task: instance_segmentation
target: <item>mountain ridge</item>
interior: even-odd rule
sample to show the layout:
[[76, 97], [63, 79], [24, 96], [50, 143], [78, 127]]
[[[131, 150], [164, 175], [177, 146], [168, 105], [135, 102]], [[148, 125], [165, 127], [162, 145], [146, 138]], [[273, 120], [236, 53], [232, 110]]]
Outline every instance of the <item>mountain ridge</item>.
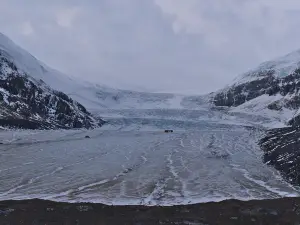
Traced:
[[287, 126], [300, 124], [300, 96], [299, 92], [300, 86], [300, 50], [295, 51], [279, 58], [262, 63], [257, 67], [237, 77], [233, 82], [222, 89], [205, 95], [188, 95], [169, 93], [153, 93], [119, 89], [92, 83], [71, 77], [49, 67], [17, 45], [4, 35], [0, 33], [0, 48], [8, 60], [12, 62], [15, 66], [38, 82], [43, 81], [44, 85], [64, 93], [71, 98], [83, 105], [87, 110], [96, 111], [100, 111], [104, 109], [194, 109], [204, 109], [228, 107], [228, 113], [234, 113], [239, 112], [251, 114], [262, 114], [266, 117], [269, 117]]
[[[300, 51], [298, 50], [291, 53], [273, 60], [262, 63], [258, 67], [243, 74], [234, 79], [233, 83], [220, 90], [217, 91], [211, 95], [211, 103], [217, 106], [224, 106], [232, 108], [235, 110], [242, 109], [249, 112], [256, 113], [274, 114], [284, 120], [287, 126], [291, 125], [296, 126], [300, 125], [300, 111], [299, 113], [300, 104]], [[255, 104], [251, 104], [252, 101]]]
[[[0, 121], [0, 125], [4, 126], [31, 129], [49, 129], [62, 128], [66, 129], [75, 128], [95, 128], [103, 125], [104, 121], [91, 115], [84, 106], [72, 99], [62, 92], [63, 88], [56, 90], [49, 84], [49, 79], [56, 83], [60, 83], [57, 75], [47, 68], [45, 64], [41, 64], [36, 58], [15, 44], [3, 34], [0, 34]], [[50, 75], [46, 73], [50, 71]], [[47, 80], [47, 84], [44, 80]]]

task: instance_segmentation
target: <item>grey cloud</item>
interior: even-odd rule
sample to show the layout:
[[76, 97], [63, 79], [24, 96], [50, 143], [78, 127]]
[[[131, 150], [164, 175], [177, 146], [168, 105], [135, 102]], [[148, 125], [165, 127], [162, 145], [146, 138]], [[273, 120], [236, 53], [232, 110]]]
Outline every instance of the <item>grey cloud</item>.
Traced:
[[45, 1], [37, 0], [0, 0], [0, 30], [37, 57], [51, 66], [69, 74], [101, 83], [127, 88], [149, 89], [155, 91], [167, 91], [186, 92], [190, 90], [200, 93], [209, 92], [222, 87], [240, 73], [245, 71], [261, 62], [297, 49], [300, 45], [298, 28], [300, 24], [300, 4], [297, 0], [293, 1], [269, 0], [216, 0], [212, 1], [196, 0], [95, 0], [80, 1], [62, 0]]

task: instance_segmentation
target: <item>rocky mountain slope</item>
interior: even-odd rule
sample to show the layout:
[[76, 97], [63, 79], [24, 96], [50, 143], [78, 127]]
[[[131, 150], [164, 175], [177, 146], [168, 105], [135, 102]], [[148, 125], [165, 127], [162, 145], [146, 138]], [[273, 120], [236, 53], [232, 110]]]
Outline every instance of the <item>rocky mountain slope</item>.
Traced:
[[263, 159], [264, 163], [275, 167], [283, 176], [285, 180], [295, 185], [300, 185], [300, 150], [299, 152], [300, 143], [299, 139], [300, 133], [300, 50], [274, 60], [263, 63], [257, 68], [246, 73], [236, 78], [232, 84], [215, 93], [211, 94], [211, 104], [218, 106], [224, 106], [229, 108], [231, 112], [246, 112], [250, 114], [254, 114], [265, 115], [278, 121], [285, 122], [285, 127], [272, 129], [267, 132], [266, 136], [261, 139], [259, 143], [264, 152]]
[[[44, 128], [42, 129], [65, 128], [94, 128], [102, 125], [103, 121], [99, 118], [95, 118], [87, 111], [83, 105], [73, 100], [61, 91], [54, 90], [49, 84], [62, 85], [61, 80], [65, 78], [54, 73], [48, 73], [45, 67], [31, 55], [17, 46], [3, 35], [0, 34], [0, 126], [4, 126], [22, 128], [33, 129]], [[45, 80], [49, 81], [46, 84]]]
[[285, 56], [262, 64], [259, 67], [244, 74], [235, 79], [234, 83], [217, 92], [212, 95], [212, 103], [217, 106], [222, 106], [233, 107], [236, 111], [240, 110], [247, 111], [251, 113], [264, 113], [270, 115], [276, 115], [276, 117], [282, 119], [288, 125], [300, 125], [300, 91], [300, 51], [296, 51]]
[[299, 127], [287, 127], [285, 128], [273, 129], [269, 131], [265, 137], [259, 141], [262, 149], [264, 152], [263, 162], [273, 166], [279, 171], [280, 171], [284, 178], [291, 183], [296, 185], [300, 185], [300, 142], [299, 138], [300, 134], [300, 130]]

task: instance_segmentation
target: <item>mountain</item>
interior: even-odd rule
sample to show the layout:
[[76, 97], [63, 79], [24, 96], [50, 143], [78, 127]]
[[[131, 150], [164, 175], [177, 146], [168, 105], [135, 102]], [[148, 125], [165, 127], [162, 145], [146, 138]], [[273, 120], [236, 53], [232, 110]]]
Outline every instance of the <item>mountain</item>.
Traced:
[[[175, 109], [188, 108], [195, 109], [202, 105], [203, 99], [197, 97], [168, 93], [153, 93], [138, 91], [124, 90], [108, 87], [104, 85], [87, 82], [78, 78], [71, 77], [64, 74], [49, 67], [26, 51], [17, 45], [4, 35], [0, 33], [0, 42], [1, 58], [3, 62], [3, 67], [7, 68], [12, 67], [8, 70], [2, 72], [3, 80], [9, 79], [8, 74], [13, 70], [15, 75], [22, 78], [25, 82], [32, 82], [36, 88], [40, 88], [44, 91], [49, 91], [58, 98], [64, 93], [66, 97], [70, 98], [76, 105], [80, 103], [80, 108], [85, 108], [84, 111], [95, 112], [99, 116], [99, 111], [109, 109], [171, 109]], [[13, 115], [14, 119], [9, 121], [16, 121], [16, 115], [14, 112], [15, 108], [4, 108], [5, 101], [2, 101], [2, 114], [6, 116]], [[57, 123], [51, 123], [58, 118], [52, 117], [50, 124], [57, 126]], [[66, 127], [72, 127], [71, 122], [71, 118]], [[49, 100], [43, 99], [41, 105]], [[39, 115], [44, 118], [51, 115]], [[22, 120], [24, 116], [17, 113]], [[33, 116], [31, 119], [39, 118], [39, 116]], [[7, 92], [5, 96], [9, 96], [12, 94]], [[27, 108], [33, 103], [27, 103]], [[86, 126], [89, 127], [93, 124], [92, 122]], [[63, 122], [58, 124], [64, 126]], [[76, 107], [71, 107], [75, 111]], [[1, 91], [5, 92], [6, 88]], [[32, 115], [36, 115], [34, 111]], [[100, 119], [100, 124], [103, 122]], [[49, 123], [44, 126], [49, 126]], [[86, 115], [90, 117], [92, 115]]]
[[[121, 110], [125, 109], [130, 110], [164, 109], [211, 110], [220, 110], [226, 117], [234, 117], [241, 114], [267, 118], [268, 121], [274, 121], [275, 126], [292, 125], [300, 125], [300, 98], [299, 94], [300, 82], [300, 51], [296, 51], [272, 61], [265, 62], [253, 70], [249, 71], [235, 79], [233, 83], [218, 91], [204, 96], [191, 96], [168, 93], [151, 93], [139, 91], [123, 90], [113, 88], [98, 84], [90, 83], [61, 73], [49, 67], [15, 44], [5, 36], [0, 33], [0, 48], [2, 55], [2, 60], [7, 68], [19, 77], [43, 90], [41, 92], [46, 92], [65, 102], [67, 98], [70, 100], [69, 104], [74, 116], [68, 119], [64, 119], [57, 123], [61, 116], [58, 117], [50, 113], [51, 110], [44, 109], [47, 113], [33, 117], [30, 119], [44, 118], [52, 124], [70, 127], [93, 127], [97, 118], [88, 113], [88, 111], [95, 115], [99, 115], [109, 109]], [[82, 125], [74, 125], [76, 118], [79, 114], [90, 121], [87, 126]], [[15, 108], [9, 108], [2, 106], [2, 114], [9, 115], [15, 113]], [[3, 85], [7, 79], [13, 79], [7, 74], [10, 72], [2, 72], [4, 78]], [[49, 102], [42, 96], [40, 102]], [[4, 86], [1, 89], [8, 91]], [[11, 92], [5, 95], [13, 95]], [[48, 109], [52, 107], [46, 104]], [[32, 104], [27, 102], [28, 107]], [[273, 123], [267, 123], [274, 126]], [[65, 95], [60, 94], [56, 93], [64, 93]], [[36, 115], [35, 111], [32, 115]], [[23, 114], [20, 118], [24, 118]]]
[[87, 111], [85, 107], [71, 98], [62, 91], [64, 90], [69, 91], [79, 85], [66, 76], [48, 67], [39, 61], [27, 52], [16, 45], [12, 41], [2, 34], [0, 34], [0, 125], [4, 126], [33, 129], [44, 128], [42, 129], [65, 128], [94, 128], [102, 125], [104, 121], [99, 118], [95, 118], [92, 114]]
[[299, 50], [274, 60], [263, 63], [256, 68], [236, 78], [233, 83], [211, 95], [211, 100], [214, 105], [232, 107], [232, 111], [246, 111], [250, 113], [255, 113], [267, 115], [273, 117], [286, 123], [286, 125], [300, 125], [300, 92], [300, 50]]
[[300, 49], [282, 57], [261, 64], [257, 68], [237, 77], [234, 82], [223, 89], [216, 92], [210, 95], [210, 100], [213, 105], [218, 106], [224, 106], [229, 108], [231, 112], [245, 112], [252, 114], [264, 115], [278, 121], [284, 122], [283, 127], [268, 130], [266, 134], [258, 143], [263, 151], [263, 162], [274, 167], [281, 173], [285, 180], [295, 185], [300, 185], [300, 138], [299, 140], [300, 132]]

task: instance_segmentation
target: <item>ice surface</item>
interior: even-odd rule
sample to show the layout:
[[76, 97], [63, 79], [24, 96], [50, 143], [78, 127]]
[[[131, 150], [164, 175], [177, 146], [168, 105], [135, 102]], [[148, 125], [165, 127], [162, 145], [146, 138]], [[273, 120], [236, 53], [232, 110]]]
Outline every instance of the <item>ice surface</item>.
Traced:
[[[49, 199], [57, 201], [82, 202], [95, 202], [118, 205], [130, 204], [161, 205], [187, 204], [212, 201], [219, 201], [232, 198], [246, 200], [251, 199], [274, 198], [285, 196], [299, 196], [299, 191], [283, 181], [277, 172], [272, 168], [262, 163], [262, 153], [257, 144], [263, 130], [257, 129], [255, 125], [246, 127], [244, 125], [210, 120], [194, 119], [203, 116], [208, 112], [195, 112], [167, 111], [143, 110], [143, 118], [135, 118], [139, 113], [124, 112], [122, 117], [108, 118], [108, 124], [100, 129], [89, 131], [83, 130], [61, 131], [0, 131], [0, 138], [4, 144], [0, 146], [0, 200], [11, 199], [38, 198]], [[169, 134], [163, 133], [163, 128], [172, 128], [176, 132]], [[192, 120], [184, 120], [184, 115]], [[216, 116], [211, 112], [211, 119]], [[83, 138], [88, 134], [90, 139]], [[174, 118], [166, 118], [168, 114]], [[237, 113], [235, 120], [240, 117]], [[178, 116], [183, 117], [179, 121]]]

